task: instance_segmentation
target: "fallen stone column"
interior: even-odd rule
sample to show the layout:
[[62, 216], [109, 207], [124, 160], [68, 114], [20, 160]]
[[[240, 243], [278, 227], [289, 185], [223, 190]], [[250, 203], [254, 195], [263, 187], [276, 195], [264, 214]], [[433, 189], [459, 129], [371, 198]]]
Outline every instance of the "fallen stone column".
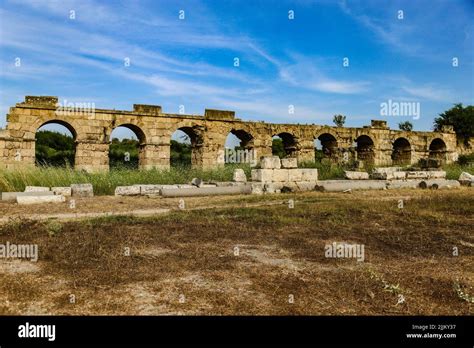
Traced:
[[373, 179], [390, 180], [404, 180], [406, 177], [406, 172], [402, 171], [396, 172], [398, 171], [396, 171], [392, 172], [378, 173], [375, 172], [371, 175]]
[[50, 191], [50, 189], [49, 187], [33, 186], [26, 186], [24, 192], [45, 192]]
[[94, 195], [93, 192], [93, 185], [91, 184], [72, 184], [71, 187], [72, 192], [72, 196], [87, 197], [91, 197]]
[[376, 167], [378, 168], [374, 168], [373, 171], [374, 173], [381, 174], [391, 173], [401, 171], [403, 170], [402, 167]]
[[140, 188], [140, 193], [141, 195], [154, 196], [160, 195], [163, 188], [178, 188], [178, 185], [165, 185], [145, 184], [146, 185], [140, 184], [136, 184], [138, 185], [133, 185]]
[[135, 196], [140, 195], [141, 190], [140, 187], [141, 186], [117, 186], [115, 190], [115, 196]]
[[419, 188], [419, 184], [423, 181], [419, 180], [395, 180], [387, 182], [387, 189], [401, 189], [410, 188], [414, 189]]
[[406, 172], [406, 178], [409, 179], [429, 179], [430, 177], [430, 172], [428, 171], [410, 171]]
[[471, 174], [466, 172], [462, 172], [458, 179], [462, 186], [463, 185], [470, 186], [474, 186], [474, 175]]
[[71, 187], [52, 187], [51, 190], [56, 195], [71, 196], [72, 192], [72, 191]]
[[332, 192], [340, 192], [350, 190], [381, 190], [386, 188], [386, 181], [370, 180], [328, 180], [326, 181], [319, 181], [316, 185], [315, 189], [319, 191]]
[[431, 180], [425, 180], [420, 182], [419, 187], [423, 189], [429, 188], [432, 189], [445, 189], [456, 188], [460, 187], [461, 184], [456, 180], [455, 180], [433, 179]]
[[429, 178], [432, 179], [445, 179], [446, 177], [446, 171], [429, 171]]
[[250, 194], [252, 191], [252, 185], [240, 185], [238, 186], [214, 187], [188, 188], [184, 188], [170, 189], [164, 188], [160, 191], [163, 197], [183, 197], [202, 196], [225, 195], [246, 194]]
[[369, 179], [369, 173], [365, 172], [355, 171], [344, 171], [345, 175], [346, 178], [352, 180], [365, 180]]
[[66, 200], [64, 196], [60, 195], [36, 195], [34, 196], [18, 196], [17, 199], [17, 203], [20, 205], [41, 204], [46, 203], [62, 203]]
[[1, 200], [4, 201], [16, 201], [17, 197], [24, 196], [54, 196], [54, 192], [50, 191], [42, 191], [40, 192], [2, 192], [1, 196]]

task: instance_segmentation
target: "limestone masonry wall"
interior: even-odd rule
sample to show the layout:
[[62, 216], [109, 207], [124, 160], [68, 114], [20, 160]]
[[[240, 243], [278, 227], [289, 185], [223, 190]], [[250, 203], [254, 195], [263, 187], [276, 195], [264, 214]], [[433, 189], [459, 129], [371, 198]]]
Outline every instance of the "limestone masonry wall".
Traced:
[[226, 137], [230, 131], [239, 138], [243, 148], [254, 151], [256, 158], [272, 154], [272, 137], [277, 135], [282, 138], [288, 158], [296, 158], [299, 162], [315, 160], [314, 151], [314, 139], [320, 139], [325, 156], [334, 161], [347, 161], [356, 159], [366, 164], [375, 165], [412, 164], [423, 158], [430, 158], [449, 163], [456, 160], [458, 155], [455, 134], [450, 127], [440, 132], [408, 132], [389, 129], [384, 121], [372, 121], [372, 125], [360, 128], [333, 127], [316, 125], [280, 124], [244, 121], [236, 118], [233, 111], [214, 110], [206, 109], [204, 116], [163, 113], [161, 106], [135, 104], [132, 111], [109, 110], [105, 109], [83, 110], [64, 108], [58, 108], [58, 97], [27, 96], [24, 101], [10, 108], [7, 118], [7, 128], [0, 131], [0, 168], [16, 168], [22, 166], [32, 166], [35, 162], [35, 136], [37, 129], [46, 124], [55, 123], [63, 125], [70, 130], [74, 138], [76, 146], [75, 168], [90, 171], [105, 171], [109, 169], [109, 153], [110, 136], [115, 127], [124, 126], [130, 129], [137, 135], [140, 145], [139, 168], [170, 168], [170, 143], [172, 134], [179, 128], [191, 138], [192, 152], [192, 166], [197, 167], [212, 167], [224, 164], [224, 153]]

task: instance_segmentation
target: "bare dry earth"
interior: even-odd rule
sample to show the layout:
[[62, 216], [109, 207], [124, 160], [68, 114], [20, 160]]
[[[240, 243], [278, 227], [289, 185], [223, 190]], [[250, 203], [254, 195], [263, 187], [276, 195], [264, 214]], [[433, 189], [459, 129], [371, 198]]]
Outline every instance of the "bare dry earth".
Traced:
[[[172, 209], [170, 213], [144, 218], [123, 216], [65, 221], [25, 219], [31, 214], [47, 216], [71, 212], [67, 204], [22, 207], [12, 204], [0, 203], [0, 213], [10, 220], [0, 225], [0, 243], [39, 244], [39, 262], [0, 259], [0, 314], [54, 314], [233, 315], [242, 314], [259, 315], [340, 314], [344, 315], [407, 314], [472, 314], [474, 289], [474, 201], [472, 188], [449, 191], [372, 191], [341, 194], [310, 193], [295, 195], [216, 197], [186, 199], [186, 210], [177, 212], [178, 199], [162, 199], [101, 197], [77, 200], [76, 210], [83, 213], [118, 212], [126, 213], [142, 209]], [[365, 245], [365, 260], [325, 258], [324, 246], [333, 242], [357, 243]], [[296, 203], [292, 209], [286, 204], [290, 198]], [[453, 255], [453, 247], [457, 248], [459, 256]], [[401, 199], [404, 205], [403, 210], [398, 207]]]

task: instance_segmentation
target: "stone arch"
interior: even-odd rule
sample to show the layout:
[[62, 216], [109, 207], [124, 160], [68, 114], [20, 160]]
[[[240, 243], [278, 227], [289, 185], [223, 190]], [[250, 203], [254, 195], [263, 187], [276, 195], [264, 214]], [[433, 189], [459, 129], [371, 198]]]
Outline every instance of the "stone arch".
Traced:
[[202, 131], [199, 126], [195, 126], [186, 124], [178, 124], [177, 126], [170, 135], [170, 141], [171, 143], [171, 138], [174, 133], [179, 130], [183, 132], [189, 139], [191, 147], [191, 167], [198, 167], [202, 166], [203, 162], [204, 142]]
[[322, 151], [323, 158], [327, 158], [335, 160], [337, 157], [338, 144], [337, 139], [334, 135], [328, 132], [325, 132], [320, 134], [313, 140], [317, 140], [321, 143]]
[[239, 141], [238, 145], [239, 149], [229, 149], [225, 143], [224, 146], [225, 150], [224, 155], [224, 163], [255, 163], [256, 159], [256, 156], [254, 152], [254, 138], [252, 134], [248, 131], [241, 128], [232, 128], [228, 133], [225, 139], [226, 144], [231, 134]]
[[46, 125], [53, 124], [58, 124], [63, 126], [71, 132], [75, 141], [79, 141], [83, 135], [78, 131], [81, 127], [73, 121], [75, 120], [65, 120], [59, 117], [51, 117], [49, 118], [37, 118], [33, 123], [29, 124], [24, 124], [26, 123], [21, 124], [21, 128], [26, 131], [24, 138], [26, 140], [30, 140], [28, 139], [35, 140], [35, 135], [38, 129]]
[[113, 131], [114, 130], [119, 127], [123, 127], [128, 129], [130, 130], [136, 135], [140, 145], [142, 145], [146, 144], [147, 140], [147, 136], [140, 126], [134, 124], [128, 123], [119, 123], [121, 124], [114, 125], [114, 126], [111, 131], [109, 137], [110, 137]]
[[398, 137], [393, 143], [392, 148], [392, 152], [391, 157], [393, 165], [404, 165], [411, 164], [412, 151], [410, 142], [404, 137]]
[[298, 141], [296, 136], [288, 132], [281, 132], [279, 133], [273, 134], [272, 137], [278, 136], [278, 137], [282, 139], [284, 150], [286, 154], [286, 157], [296, 157], [297, 155], [298, 145]]
[[[47, 125], [59, 125], [65, 128], [71, 133], [73, 142], [73, 157], [72, 161], [68, 164], [74, 167], [76, 161], [75, 157], [76, 153], [77, 137], [77, 132], [75, 128], [70, 123], [60, 119], [50, 119], [46, 121], [41, 120], [34, 125], [35, 129], [33, 135], [35, 139], [33, 149], [34, 150], [35, 164], [38, 164], [37, 149], [36, 143], [37, 141], [37, 134], [40, 128]], [[58, 163], [52, 165], [59, 165]], [[67, 161], [67, 157], [65, 160]]]
[[241, 142], [240, 146], [244, 148], [249, 148], [249, 149], [253, 148], [253, 144], [254, 138], [250, 132], [239, 128], [238, 129], [232, 128], [229, 133], [231, 133], [237, 137]]
[[38, 131], [38, 129], [46, 125], [53, 124], [58, 124], [65, 127], [66, 128], [70, 131], [72, 135], [74, 140], [76, 140], [77, 136], [77, 134], [76, 130], [70, 123], [63, 120], [57, 119], [51, 119], [43, 123], [37, 127], [36, 126], [36, 131]]
[[373, 140], [370, 136], [366, 135], [361, 135], [355, 140], [356, 146], [356, 150], [357, 160], [364, 162], [365, 165], [373, 165], [375, 162], [375, 145]]
[[439, 164], [443, 164], [446, 162], [447, 156], [447, 146], [445, 142], [441, 139], [440, 138], [436, 138], [431, 141], [431, 142], [429, 146], [429, 159], [435, 160], [439, 162]]
[[[116, 123], [110, 131], [109, 136], [108, 142], [109, 146], [109, 156], [110, 154], [110, 146], [112, 143], [112, 134], [114, 130], [120, 127], [126, 128], [133, 132], [137, 138], [138, 142], [138, 168], [143, 168], [145, 164], [146, 153], [145, 148], [147, 144], [147, 136], [144, 131], [141, 127], [135, 124], [129, 123]], [[125, 157], [124, 160], [128, 160]]]

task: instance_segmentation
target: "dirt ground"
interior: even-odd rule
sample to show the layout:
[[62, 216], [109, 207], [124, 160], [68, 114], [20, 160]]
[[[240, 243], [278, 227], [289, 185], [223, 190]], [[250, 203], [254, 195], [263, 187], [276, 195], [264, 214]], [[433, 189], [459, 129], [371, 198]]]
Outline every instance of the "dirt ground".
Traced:
[[[23, 207], [9, 203], [0, 203], [0, 243], [38, 244], [39, 261], [0, 258], [0, 314], [199, 315], [293, 315], [308, 314], [312, 315], [441, 314], [451, 315], [474, 314], [474, 189], [462, 188], [457, 190], [435, 191], [412, 190], [341, 193], [322, 193], [186, 198], [184, 210], [179, 210], [179, 199], [131, 197], [101, 197], [76, 199], [76, 208], [71, 209], [68, 203]], [[325, 247], [334, 243], [364, 245], [364, 260], [326, 257]], [[77, 213], [120, 213], [124, 216], [89, 218], [70, 217]], [[130, 217], [134, 211], [148, 212], [151, 217]]]

